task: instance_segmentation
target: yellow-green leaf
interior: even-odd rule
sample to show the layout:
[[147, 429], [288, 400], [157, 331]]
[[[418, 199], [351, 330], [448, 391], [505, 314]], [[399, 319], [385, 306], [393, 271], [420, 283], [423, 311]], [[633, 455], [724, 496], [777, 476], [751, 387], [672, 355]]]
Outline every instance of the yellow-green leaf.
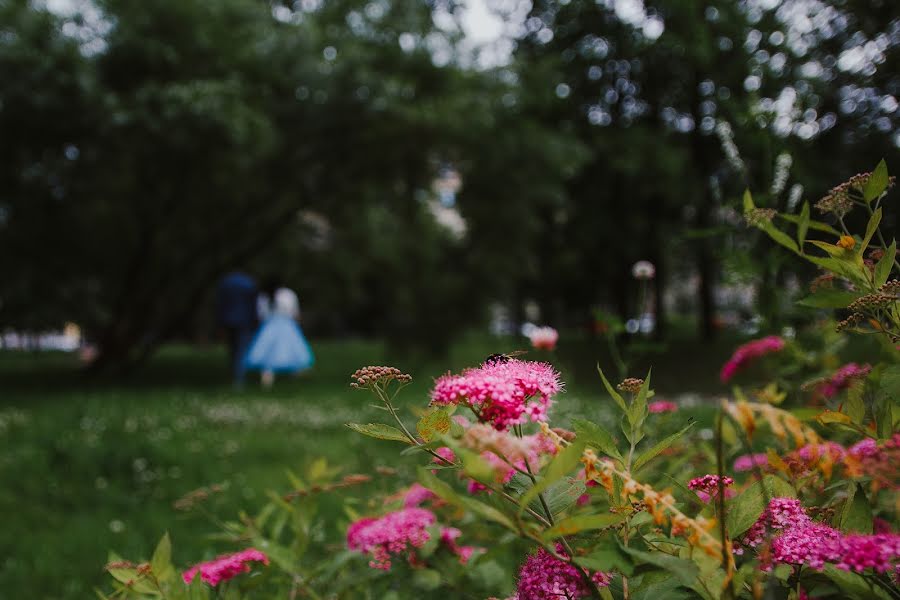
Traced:
[[626, 515], [616, 514], [596, 514], [594, 515], [580, 515], [567, 518], [560, 521], [554, 526], [547, 530], [542, 535], [543, 539], [549, 541], [562, 536], [566, 536], [589, 530], [603, 529], [617, 525], [626, 519]]
[[878, 164], [867, 181], [863, 188], [863, 195], [865, 200], [870, 203], [881, 195], [887, 188], [889, 181], [889, 176], [886, 163], [883, 158]]
[[407, 436], [400, 430], [395, 427], [389, 425], [377, 423], [362, 424], [354, 423], [348, 423], [347, 426], [353, 430], [373, 438], [392, 441], [399, 441], [407, 444], [411, 443]]

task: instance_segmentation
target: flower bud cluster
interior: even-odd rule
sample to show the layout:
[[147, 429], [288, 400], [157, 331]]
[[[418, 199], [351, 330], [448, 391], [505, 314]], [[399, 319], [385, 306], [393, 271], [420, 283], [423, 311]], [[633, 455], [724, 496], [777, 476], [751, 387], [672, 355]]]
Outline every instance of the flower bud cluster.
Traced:
[[398, 369], [394, 367], [380, 366], [366, 366], [354, 372], [351, 378], [356, 380], [350, 384], [352, 388], [365, 388], [379, 383], [384, 384], [393, 381], [401, 383], [409, 383], [412, 379], [411, 375], [403, 373]]

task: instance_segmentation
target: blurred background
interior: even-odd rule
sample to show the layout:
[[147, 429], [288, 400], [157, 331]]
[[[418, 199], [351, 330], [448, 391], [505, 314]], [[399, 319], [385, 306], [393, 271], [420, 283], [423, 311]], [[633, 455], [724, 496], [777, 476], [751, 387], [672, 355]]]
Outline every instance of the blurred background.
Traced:
[[[895, 173], [900, 142], [900, 5], [894, 0], [284, 0], [0, 0], [0, 372], [1, 508], [21, 516], [0, 535], [0, 597], [32, 587], [36, 597], [84, 597], [99, 578], [107, 547], [146, 553], [171, 520], [171, 501], [188, 490], [223, 478], [238, 481], [232, 504], [251, 501], [248, 481], [279, 482], [286, 461], [305, 462], [311, 449], [353, 468], [359, 461], [339, 439], [358, 401], [343, 399], [348, 374], [362, 364], [390, 360], [416, 374], [419, 403], [435, 373], [476, 363], [489, 353], [527, 347], [522, 324], [551, 325], [561, 332], [556, 360], [565, 365], [572, 406], [583, 408], [596, 389], [594, 364], [612, 362], [610, 335], [629, 350], [635, 365], [658, 365], [653, 378], [666, 394], [720, 394], [716, 371], [738, 339], [798, 327], [814, 316], [793, 308], [815, 274], [744, 223], [740, 195], [751, 188], [757, 205], [795, 213], [856, 172], [870, 171], [883, 157]], [[236, 269], [263, 281], [276, 276], [299, 296], [302, 326], [319, 361], [306, 378], [281, 380], [270, 390], [233, 391], [213, 302], [219, 279]], [[196, 525], [181, 523], [182, 549], [189, 552]], [[652, 263], [653, 278], [634, 276], [638, 260]], [[893, 212], [883, 222], [886, 231], [896, 231]], [[262, 441], [260, 431], [283, 433]]]

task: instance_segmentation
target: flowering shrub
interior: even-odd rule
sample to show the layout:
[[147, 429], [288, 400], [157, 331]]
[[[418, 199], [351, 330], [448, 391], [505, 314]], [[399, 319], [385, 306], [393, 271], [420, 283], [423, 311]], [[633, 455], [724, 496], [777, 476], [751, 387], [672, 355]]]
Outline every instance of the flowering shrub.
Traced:
[[[803, 258], [827, 270], [805, 305], [850, 313], [824, 336], [875, 333], [883, 344], [880, 362], [836, 362], [805, 348], [802, 340], [769, 335], [739, 347], [720, 372], [721, 381], [732, 383], [748, 364], [777, 352], [780, 364], [775, 377], [756, 388], [734, 387], [702, 424], [672, 401], [652, 400], [651, 375], [612, 382], [598, 369], [614, 420], [600, 412], [555, 428], [553, 408], [565, 389], [560, 374], [552, 364], [496, 355], [464, 371], [437, 378], [427, 401], [419, 402], [414, 426], [397, 405], [397, 396], [412, 378], [394, 367], [366, 367], [353, 374], [351, 386], [374, 394], [386, 422], [348, 425], [353, 431], [402, 448], [402, 454], [418, 458], [417, 481], [395, 486], [381, 503], [346, 503], [340, 525], [346, 540], [336, 546], [312, 534], [329, 523], [317, 520], [319, 498], [370, 482], [369, 475], [334, 476], [325, 466], [289, 494], [276, 498], [257, 516], [224, 526], [227, 539], [266, 553], [234, 555], [199, 564], [179, 578], [170, 563], [167, 537], [149, 563], [112, 562], [108, 567], [120, 596], [195, 598], [226, 586], [231, 597], [260, 597], [262, 588], [273, 597], [349, 598], [392, 597], [474, 597], [483, 589], [517, 599], [760, 598], [900, 598], [900, 536], [898, 532], [900, 359], [896, 346], [900, 339], [900, 284], [888, 279], [897, 270], [896, 243], [887, 244], [879, 230], [883, 198], [890, 181], [883, 166], [836, 189], [817, 206], [837, 218], [842, 230], [811, 219], [807, 204], [799, 215], [781, 215], [744, 197], [748, 221]], [[855, 236], [844, 228], [842, 218], [859, 206], [871, 214], [865, 235]], [[519, 552], [517, 568], [502, 568], [488, 557], [501, 545]], [[795, 238], [773, 224], [775, 217], [797, 226]], [[834, 243], [806, 238], [810, 231], [835, 236]], [[497, 576], [491, 585], [477, 587], [487, 576], [489, 563]], [[646, 280], [653, 275], [644, 269], [634, 275]], [[807, 254], [807, 245], [826, 254]]]

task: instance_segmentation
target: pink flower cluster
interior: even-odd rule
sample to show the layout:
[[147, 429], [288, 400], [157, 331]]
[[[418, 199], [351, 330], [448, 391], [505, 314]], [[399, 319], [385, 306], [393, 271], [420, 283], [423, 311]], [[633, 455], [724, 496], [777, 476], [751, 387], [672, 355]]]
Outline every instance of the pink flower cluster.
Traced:
[[749, 471], [757, 467], [764, 467], [768, 466], [768, 457], [766, 453], [758, 453], [756, 454], [752, 454], [742, 455], [736, 458], [733, 467], [734, 471], [739, 472]]
[[[543, 549], [539, 549], [537, 553], [530, 555], [520, 569], [517, 586], [517, 600], [545, 600], [553, 598], [566, 598], [574, 600], [591, 596], [591, 592], [577, 568], [556, 558]], [[591, 580], [601, 587], [609, 586], [611, 576], [602, 572], [596, 572], [590, 575]], [[561, 545], [557, 545], [557, 553], [563, 555], [564, 551]]]
[[[717, 496], [719, 487], [719, 476], [715, 474], [708, 474], [703, 476], [691, 479], [688, 484], [688, 488], [695, 491], [700, 499], [704, 502], [708, 502]], [[734, 484], [734, 480], [730, 477], [724, 475], [721, 479], [722, 485], [726, 488]], [[725, 498], [733, 497], [735, 493], [733, 489], [725, 489]]]
[[249, 548], [237, 553], [222, 555], [211, 561], [200, 563], [192, 567], [182, 574], [183, 581], [188, 585], [193, 581], [198, 572], [204, 582], [214, 587], [220, 583], [229, 580], [242, 573], [250, 572], [251, 568], [248, 563], [260, 562], [268, 566], [269, 560], [265, 554], [253, 548]]
[[852, 476], [866, 475], [878, 481], [882, 485], [895, 489], [900, 488], [900, 449], [900, 433], [895, 433], [892, 437], [879, 445], [875, 440], [868, 438], [856, 443], [847, 450], [845, 462], [848, 472]]
[[751, 341], [738, 347], [731, 357], [722, 368], [720, 374], [720, 379], [723, 383], [727, 382], [740, 370], [754, 360], [768, 354], [781, 351], [785, 347], [785, 343], [783, 339], [777, 336], [769, 336], [761, 339]]
[[[415, 565], [417, 559], [413, 550], [424, 546], [432, 537], [427, 528], [436, 523], [436, 517], [430, 510], [414, 507], [408, 507], [401, 510], [387, 514], [379, 518], [363, 518], [351, 524], [347, 534], [347, 543], [350, 550], [370, 554], [372, 558], [368, 565], [374, 569], [389, 570], [391, 566], [391, 556], [408, 552], [408, 560]], [[462, 535], [459, 529], [448, 527], [440, 527], [440, 541], [456, 556], [462, 564], [466, 564], [477, 549], [471, 546], [460, 546], [456, 540]], [[418, 497], [424, 496], [416, 488], [415, 492]]]
[[478, 413], [480, 421], [490, 423], [499, 431], [531, 420], [535, 422], [546, 421], [547, 413], [553, 398], [562, 388], [558, 372], [549, 364], [538, 362], [508, 359], [504, 361], [493, 361], [465, 371], [460, 375], [447, 374], [437, 379], [431, 394], [432, 404], [446, 405], [464, 403]]
[[648, 403], [648, 409], [651, 414], [654, 414], [670, 412], [675, 412], [678, 410], [678, 406], [675, 402], [669, 401], [664, 401], [656, 401]]
[[376, 569], [389, 570], [391, 566], [391, 555], [405, 553], [408, 549], [421, 547], [431, 538], [427, 528], [436, 522], [436, 517], [431, 511], [413, 507], [390, 513], [378, 518], [363, 518], [351, 524], [347, 533], [347, 543], [350, 550], [370, 554], [372, 558], [368, 565]]
[[873, 367], [867, 364], [861, 366], [856, 363], [852, 362], [841, 367], [827, 379], [818, 386], [817, 390], [819, 394], [826, 398], [831, 398], [835, 396], [850, 385], [854, 379], [863, 378], [867, 376]]
[[825, 524], [814, 522], [807, 514], [798, 500], [790, 498], [773, 498], [766, 510], [747, 533], [742, 541], [743, 546], [758, 547], [765, 539], [767, 525], [776, 532], [771, 545], [771, 563], [780, 563], [809, 566], [814, 569], [820, 569], [830, 563], [843, 570], [861, 572], [871, 569], [881, 574], [896, 571], [900, 558], [900, 535], [888, 533], [845, 535]]

